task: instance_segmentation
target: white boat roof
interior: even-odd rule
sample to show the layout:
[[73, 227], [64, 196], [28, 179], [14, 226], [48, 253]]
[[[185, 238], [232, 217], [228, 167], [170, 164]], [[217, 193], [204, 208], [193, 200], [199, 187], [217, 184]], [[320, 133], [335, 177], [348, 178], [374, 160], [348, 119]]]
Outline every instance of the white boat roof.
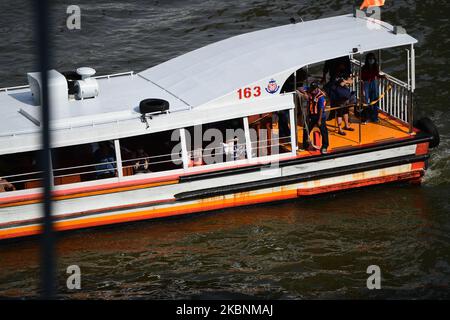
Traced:
[[418, 41], [407, 34], [393, 34], [394, 27], [382, 21], [364, 18], [355, 18], [352, 14], [287, 25], [267, 29], [236, 36], [198, 49], [139, 73], [144, 77], [156, 83], [193, 106], [198, 106], [215, 100], [240, 88], [287, 71], [288, 76], [301, 67], [334, 58], [351, 54], [353, 48], [358, 48], [360, 52], [366, 52], [374, 50], [413, 44]]
[[[418, 41], [407, 34], [393, 34], [394, 27], [382, 21], [365, 18], [355, 18], [352, 14], [334, 17], [316, 20], [266, 29], [229, 38], [193, 51], [133, 75], [99, 78], [99, 96], [93, 99], [77, 100], [70, 101], [66, 107], [52, 110], [52, 129], [57, 130], [70, 130], [74, 136], [66, 141], [58, 141], [58, 145], [74, 144], [88, 141], [87, 136], [93, 141], [98, 141], [95, 125], [109, 123], [113, 125], [120, 121], [128, 121], [129, 135], [135, 135], [142, 126], [138, 119], [140, 115], [137, 110], [140, 101], [146, 98], [161, 98], [170, 102], [170, 114], [166, 116], [173, 128], [202, 123], [220, 120], [220, 116], [227, 120], [227, 113], [239, 116], [229, 108], [218, 111], [220, 106], [243, 104], [236, 97], [236, 91], [241, 88], [258, 84], [265, 88], [271, 79], [275, 79], [280, 85], [296, 70], [304, 66], [351, 54], [354, 47], [361, 52], [413, 44]], [[8, 140], [11, 136], [39, 133], [40, 106], [33, 106], [31, 93], [29, 87], [17, 90], [0, 91], [0, 114], [3, 120], [0, 129], [0, 154], [36, 148], [38, 139], [27, 139], [22, 142], [16, 136], [14, 143]], [[85, 132], [87, 126], [91, 126], [91, 134], [85, 134], [83, 140], [77, 140], [76, 128], [82, 128]], [[263, 90], [260, 99], [270, 99], [280, 95], [278, 90], [274, 95]], [[105, 139], [113, 139], [116, 131], [110, 129], [111, 137], [104, 136]], [[251, 109], [241, 107], [242, 116]], [[258, 114], [257, 105], [250, 108]], [[183, 117], [174, 115], [178, 113], [187, 113]], [[63, 135], [59, 135], [58, 139], [65, 139]], [[251, 98], [249, 104], [255, 105]], [[202, 110], [209, 112], [193, 112]]]

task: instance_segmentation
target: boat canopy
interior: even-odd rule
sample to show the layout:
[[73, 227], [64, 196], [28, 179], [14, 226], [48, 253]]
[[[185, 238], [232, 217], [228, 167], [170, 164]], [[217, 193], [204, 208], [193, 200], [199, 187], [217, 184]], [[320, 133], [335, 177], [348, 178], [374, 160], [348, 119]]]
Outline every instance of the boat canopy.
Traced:
[[236, 96], [236, 90], [260, 82], [265, 87], [273, 77], [281, 86], [289, 75], [304, 66], [351, 54], [354, 48], [358, 49], [360, 53], [375, 50], [414, 44], [418, 41], [407, 34], [395, 34], [393, 25], [374, 19], [357, 17], [350, 15], [339, 16], [271, 28], [236, 36], [198, 49], [141, 72], [140, 75], [155, 83], [192, 106], [199, 106], [213, 102], [229, 94]]
[[[350, 15], [334, 17], [276, 27], [236, 36], [198, 49], [136, 74], [115, 77], [105, 76], [98, 79], [100, 93], [95, 99], [71, 100], [63, 105], [52, 106], [52, 129], [54, 133], [54, 147], [86, 143], [178, 128], [267, 112], [293, 108], [292, 97], [280, 94], [282, 85], [291, 74], [302, 67], [334, 58], [352, 54], [355, 47], [360, 53], [381, 49], [415, 44], [417, 40], [405, 33], [395, 33], [393, 26], [378, 20]], [[0, 130], [0, 154], [40, 149], [40, 107], [33, 104], [33, 97], [28, 87], [0, 91], [0, 113], [4, 120]], [[147, 98], [160, 98], [170, 102], [170, 112], [166, 115], [154, 117], [148, 131], [139, 120], [138, 108], [140, 101]], [[258, 100], [239, 97], [238, 90], [258, 88]]]

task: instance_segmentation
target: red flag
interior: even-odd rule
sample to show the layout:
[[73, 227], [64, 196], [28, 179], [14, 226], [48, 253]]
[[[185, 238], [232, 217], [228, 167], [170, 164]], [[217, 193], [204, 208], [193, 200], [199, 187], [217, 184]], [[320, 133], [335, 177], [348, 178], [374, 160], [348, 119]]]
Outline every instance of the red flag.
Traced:
[[361, 10], [365, 8], [376, 6], [383, 6], [385, 4], [385, 0], [364, 0], [364, 2], [362, 3], [360, 8]]

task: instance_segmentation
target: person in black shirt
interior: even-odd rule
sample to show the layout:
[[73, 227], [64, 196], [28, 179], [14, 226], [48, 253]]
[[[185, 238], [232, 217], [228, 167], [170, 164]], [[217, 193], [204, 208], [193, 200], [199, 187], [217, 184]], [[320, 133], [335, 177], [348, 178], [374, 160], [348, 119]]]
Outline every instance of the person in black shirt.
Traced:
[[[338, 78], [342, 78], [347, 79], [352, 73], [351, 66], [351, 62], [349, 56], [345, 56], [327, 60], [324, 65], [322, 81], [321, 81], [323, 85], [323, 89], [329, 97], [332, 95], [331, 88]], [[335, 118], [337, 112], [335, 110], [331, 110], [329, 116], [330, 120], [331, 119]], [[327, 73], [329, 75], [329, 79], [327, 82]]]
[[[331, 108], [338, 108], [336, 111], [336, 115], [338, 119], [338, 133], [344, 136], [347, 134], [342, 130], [351, 131], [355, 130], [350, 126], [349, 117], [349, 104], [356, 104], [356, 97], [355, 93], [351, 91], [349, 87], [352, 83], [352, 79], [349, 75], [347, 78], [340, 78], [334, 81], [331, 85], [330, 90], [330, 94]], [[343, 118], [345, 123], [344, 128], [341, 128], [342, 122]]]
[[330, 78], [328, 83], [333, 83], [338, 77], [348, 78], [351, 74], [351, 62], [349, 56], [340, 57], [326, 61], [323, 69], [323, 73], [322, 82], [323, 84], [327, 83], [327, 75], [328, 73]]

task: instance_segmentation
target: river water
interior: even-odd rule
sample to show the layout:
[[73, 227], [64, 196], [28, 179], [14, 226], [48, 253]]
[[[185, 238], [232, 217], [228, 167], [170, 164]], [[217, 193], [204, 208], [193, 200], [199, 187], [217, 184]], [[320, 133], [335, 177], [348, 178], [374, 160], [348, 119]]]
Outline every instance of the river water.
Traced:
[[[59, 297], [66, 299], [73, 298], [127, 299], [232, 298], [252, 297], [281, 299], [418, 298], [450, 298], [450, 194], [449, 145], [450, 123], [447, 117], [450, 73], [449, 1], [425, 1], [387, 0], [382, 19], [404, 27], [421, 42], [417, 47], [417, 116], [428, 115], [440, 129], [442, 143], [433, 153], [423, 186], [392, 185], [274, 204], [232, 209], [167, 221], [146, 222], [97, 230], [85, 230], [62, 235], [57, 243]], [[233, 35], [288, 23], [290, 17], [306, 20], [351, 13], [353, 1], [322, 0], [294, 1], [240, 1], [236, 0], [186, 1], [177, 0], [157, 1], [66, 1], [53, 1], [54, 67], [60, 70], [70, 70], [80, 66], [96, 67], [99, 75], [132, 70], [139, 71], [186, 52]], [[0, 87], [26, 84], [26, 72], [34, 70], [33, 11], [30, 7], [31, 1], [1, 0], [0, 8]], [[39, 285], [39, 243], [35, 239], [0, 245], [0, 297], [36, 297]], [[82, 11], [81, 30], [69, 32], [66, 27], [66, 7], [72, 4], [80, 5]], [[79, 265], [82, 273], [82, 290], [70, 291], [66, 288], [66, 268], [71, 265]], [[368, 290], [366, 268], [371, 265], [379, 265], [382, 273], [382, 290]], [[394, 72], [402, 69], [391, 54], [384, 63]]]

